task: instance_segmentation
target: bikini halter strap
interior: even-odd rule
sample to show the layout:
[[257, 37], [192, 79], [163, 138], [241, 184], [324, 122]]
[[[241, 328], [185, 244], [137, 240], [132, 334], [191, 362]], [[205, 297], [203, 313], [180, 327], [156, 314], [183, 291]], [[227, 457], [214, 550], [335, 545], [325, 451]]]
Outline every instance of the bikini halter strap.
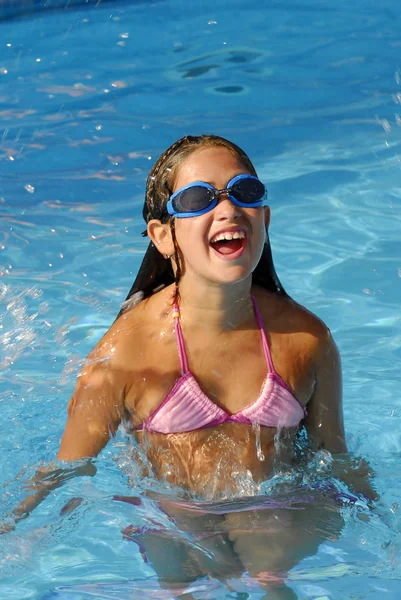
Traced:
[[253, 294], [251, 294], [251, 297], [256, 318], [260, 331], [262, 340], [262, 344], [267, 365], [270, 373], [274, 373], [275, 372], [271, 355], [269, 347], [264, 329], [263, 321], [259, 310], [256, 304], [256, 302]]

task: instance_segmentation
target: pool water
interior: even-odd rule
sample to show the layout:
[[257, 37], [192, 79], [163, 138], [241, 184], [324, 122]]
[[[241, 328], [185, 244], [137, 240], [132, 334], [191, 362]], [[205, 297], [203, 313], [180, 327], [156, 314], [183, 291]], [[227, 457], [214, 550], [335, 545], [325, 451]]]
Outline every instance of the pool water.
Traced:
[[[141, 210], [147, 173], [157, 156], [182, 134], [217, 133], [235, 141], [247, 151], [267, 185], [272, 213], [271, 238], [276, 268], [287, 292], [327, 322], [341, 350], [344, 378], [344, 413], [349, 449], [371, 463], [380, 500], [376, 510], [352, 506], [343, 507], [344, 527], [338, 540], [328, 540], [289, 572], [287, 585], [298, 598], [398, 599], [401, 573], [400, 497], [401, 409], [401, 60], [401, 16], [394, 2], [328, 0], [272, 3], [230, 1], [190, 3], [173, 0], [69, 3], [48, 1], [45, 9], [38, 2], [0, 3], [0, 397], [2, 421], [0, 463], [2, 491], [1, 514], [5, 515], [27, 493], [24, 484], [40, 464], [54, 459], [65, 422], [67, 403], [84, 357], [112, 322], [134, 278], [147, 243], [139, 234], [143, 229]], [[142, 488], [122, 429], [98, 458], [96, 478], [72, 479], [48, 497], [30, 517], [0, 540], [0, 597], [12, 600], [170, 598], [171, 593], [161, 588], [152, 567], [143, 563], [138, 547], [120, 534], [130, 523], [145, 524], [150, 516], [162, 518], [153, 504], [138, 508], [111, 500], [115, 494], [128, 495]], [[261, 586], [245, 573], [227, 586], [211, 578], [197, 581], [190, 587], [193, 598], [263, 598]], [[74, 510], [66, 509], [76, 497], [83, 499]], [[184, 597], [185, 585], [174, 593]]]

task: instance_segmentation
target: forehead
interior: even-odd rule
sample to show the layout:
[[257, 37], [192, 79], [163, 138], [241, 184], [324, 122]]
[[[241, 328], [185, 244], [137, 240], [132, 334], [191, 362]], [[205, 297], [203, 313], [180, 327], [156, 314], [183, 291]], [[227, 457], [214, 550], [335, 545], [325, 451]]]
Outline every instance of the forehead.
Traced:
[[195, 181], [203, 181], [211, 184], [218, 188], [224, 188], [227, 182], [237, 174], [249, 172], [237, 156], [224, 147], [212, 147], [208, 148], [203, 148], [195, 151], [182, 162], [178, 168], [174, 184], [174, 191], [186, 185]]

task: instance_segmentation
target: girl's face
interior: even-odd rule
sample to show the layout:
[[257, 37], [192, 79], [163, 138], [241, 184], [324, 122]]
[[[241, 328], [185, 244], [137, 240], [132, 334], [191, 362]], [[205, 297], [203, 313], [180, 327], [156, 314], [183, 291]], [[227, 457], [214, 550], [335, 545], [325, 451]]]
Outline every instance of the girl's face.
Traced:
[[[216, 283], [233, 283], [245, 279], [252, 273], [259, 261], [263, 249], [270, 213], [268, 207], [246, 208], [237, 206], [231, 202], [227, 196], [222, 194], [216, 207], [208, 213], [195, 217], [175, 219], [175, 233], [181, 256], [184, 263], [184, 276], [196, 275]], [[182, 163], [178, 170], [173, 192], [191, 183], [198, 181], [209, 183], [217, 189], [224, 189], [229, 181], [238, 174], [250, 173], [239, 160], [224, 147], [211, 147], [195, 151]]]

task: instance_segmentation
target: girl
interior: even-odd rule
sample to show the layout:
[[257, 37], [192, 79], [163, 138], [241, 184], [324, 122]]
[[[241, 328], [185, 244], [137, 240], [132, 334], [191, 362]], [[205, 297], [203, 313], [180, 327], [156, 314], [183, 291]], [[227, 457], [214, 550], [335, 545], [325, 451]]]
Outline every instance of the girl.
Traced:
[[330, 518], [315, 531], [318, 500], [299, 496], [298, 503], [303, 511], [290, 511], [291, 499], [285, 498], [283, 506], [263, 503], [261, 497], [236, 507], [235, 512], [216, 500], [234, 496], [247, 485], [251, 493], [276, 470], [292, 463], [297, 432], [304, 424], [312, 447], [335, 453], [346, 452], [341, 401], [341, 371], [338, 351], [326, 325], [286, 294], [274, 270], [268, 235], [270, 210], [266, 203], [266, 190], [247, 155], [238, 146], [218, 136], [206, 135], [197, 137], [187, 136], [177, 141], [158, 159], [148, 177], [143, 213], [150, 242], [137, 278], [117, 319], [93, 351], [81, 373], [68, 408], [68, 419], [57, 458], [65, 462], [98, 455], [123, 420], [135, 439], [138, 460], [152, 476], [187, 493], [187, 497], [210, 500], [210, 504], [158, 501], [181, 530], [194, 534], [196, 545], [157, 532], [126, 530], [125, 535], [140, 543], [145, 558], [151, 561], [164, 585], [173, 586], [172, 579], [190, 581], [201, 575], [210, 574], [221, 579], [247, 570], [284, 598], [294, 597], [279, 575], [306, 555], [314, 553], [322, 539], [336, 538], [342, 523], [333, 498], [325, 509]]

